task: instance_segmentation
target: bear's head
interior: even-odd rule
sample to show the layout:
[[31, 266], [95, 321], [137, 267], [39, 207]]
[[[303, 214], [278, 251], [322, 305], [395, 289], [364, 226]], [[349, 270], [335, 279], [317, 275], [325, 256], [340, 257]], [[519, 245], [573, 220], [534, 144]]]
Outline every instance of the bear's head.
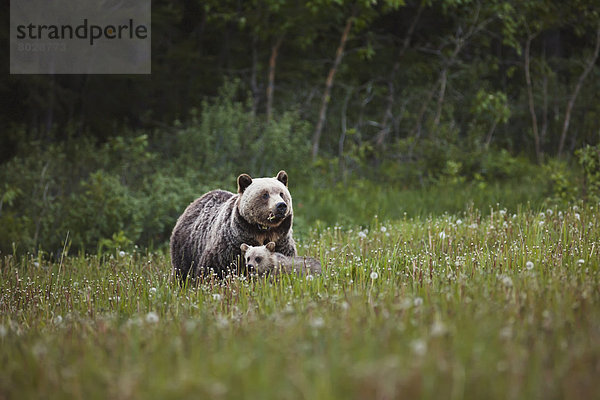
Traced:
[[252, 179], [249, 175], [245, 174], [240, 175], [237, 180], [239, 197], [238, 209], [241, 216], [250, 223], [256, 224], [263, 229], [266, 229], [279, 226], [287, 217], [291, 216], [293, 212], [292, 199], [287, 187], [288, 177], [286, 171], [280, 171], [275, 178], [260, 178]]
[[248, 271], [252, 271], [261, 274], [267, 272], [274, 267], [274, 260], [271, 258], [276, 245], [273, 241], [263, 246], [250, 246], [244, 243], [240, 246], [244, 259]]

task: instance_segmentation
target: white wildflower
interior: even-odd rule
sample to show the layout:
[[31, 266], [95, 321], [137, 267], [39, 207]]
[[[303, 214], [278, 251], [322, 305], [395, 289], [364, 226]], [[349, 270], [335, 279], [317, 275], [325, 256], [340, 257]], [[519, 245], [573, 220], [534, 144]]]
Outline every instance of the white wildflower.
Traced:
[[388, 230], [387, 229], [385, 226], [381, 226], [380, 231], [384, 233]]
[[576, 220], [580, 221], [580, 215], [579, 213], [575, 213], [574, 215]]
[[441, 239], [445, 239], [446, 237], [446, 233], [443, 231], [442, 230], [439, 234], [439, 238]]
[[456, 222], [457, 225], [462, 225], [463, 221], [460, 219], [459, 218]]
[[221, 294], [217, 293], [213, 293], [215, 294], [212, 294], [212, 299], [216, 301], [220, 301], [222, 297]]
[[552, 209], [548, 209], [547, 208], [546, 213], [548, 216], [552, 216], [553, 215], [553, 211]]
[[149, 289], [149, 292], [151, 295], [156, 294], [157, 290], [155, 287], [153, 287]]
[[585, 261], [584, 259], [580, 259], [577, 261], [578, 265], [582, 265], [586, 262]]
[[364, 231], [359, 231], [358, 236], [363, 239], [367, 237], [367, 233]]
[[370, 275], [370, 277], [372, 280], [376, 280], [378, 277], [378, 273], [376, 271], [372, 271]]
[[310, 274], [306, 276], [306, 281], [312, 281], [314, 278], [314, 276]]
[[60, 315], [56, 315], [58, 316], [54, 317], [53, 321], [55, 325], [60, 325], [62, 323], [63, 319], [64, 318]]
[[125, 251], [121, 250], [120, 252], [119, 250], [119, 255], [120, 257], [124, 257], [126, 255]]

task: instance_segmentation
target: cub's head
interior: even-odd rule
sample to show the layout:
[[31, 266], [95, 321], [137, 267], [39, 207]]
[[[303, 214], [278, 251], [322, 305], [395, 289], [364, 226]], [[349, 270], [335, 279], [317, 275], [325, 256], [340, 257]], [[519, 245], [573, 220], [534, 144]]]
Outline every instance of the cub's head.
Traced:
[[246, 267], [249, 271], [253, 271], [261, 274], [267, 272], [274, 267], [271, 256], [275, 248], [275, 242], [269, 242], [268, 244], [261, 246], [250, 246], [244, 243], [240, 246]]
[[287, 187], [288, 177], [286, 171], [280, 171], [275, 178], [260, 178], [252, 179], [249, 175], [245, 174], [240, 175], [237, 180], [240, 199], [238, 207], [241, 216], [249, 222], [266, 228], [279, 226], [284, 219], [292, 215], [293, 211], [292, 204], [292, 199]]

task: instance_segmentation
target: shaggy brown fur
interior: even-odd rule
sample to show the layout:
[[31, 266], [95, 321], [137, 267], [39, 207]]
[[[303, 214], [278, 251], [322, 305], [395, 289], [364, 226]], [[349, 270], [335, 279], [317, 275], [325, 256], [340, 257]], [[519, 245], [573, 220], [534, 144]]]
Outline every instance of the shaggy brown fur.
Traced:
[[292, 199], [287, 187], [288, 177], [286, 171], [280, 171], [275, 178], [258, 178], [253, 180], [249, 175], [243, 174], [238, 177], [238, 194], [220, 190], [215, 190], [207, 193], [190, 204], [179, 218], [173, 230], [170, 242], [171, 260], [174, 273], [182, 280], [189, 276], [195, 278], [214, 271], [221, 278], [229, 272], [241, 273], [240, 253], [240, 244], [247, 243], [259, 246], [269, 242], [274, 242], [276, 251], [288, 256], [296, 256], [296, 249], [292, 234], [293, 211]]
[[321, 274], [321, 265], [319, 261], [314, 258], [308, 257], [289, 256], [276, 252], [276, 245], [273, 241], [263, 246], [250, 246], [244, 242], [240, 247], [247, 269], [261, 275], [267, 274], [276, 275], [283, 273], [296, 273], [301, 275], [312, 274]]

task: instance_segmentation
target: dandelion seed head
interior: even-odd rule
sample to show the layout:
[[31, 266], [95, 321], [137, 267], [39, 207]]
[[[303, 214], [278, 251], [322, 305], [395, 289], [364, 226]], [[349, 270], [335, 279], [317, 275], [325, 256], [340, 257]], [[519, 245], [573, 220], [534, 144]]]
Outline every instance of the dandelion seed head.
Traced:
[[510, 288], [513, 286], [513, 282], [511, 278], [508, 276], [504, 275], [503, 277], [502, 275], [501, 281], [504, 286], [508, 288]]
[[120, 257], [124, 257], [126, 255], [125, 251], [121, 250], [120, 252], [119, 250], [119, 255]]
[[220, 315], [219, 314], [216, 318], [216, 323], [217, 327], [222, 328], [224, 328], [228, 326], [229, 325], [229, 321], [227, 317]]
[[444, 323], [440, 321], [436, 321], [432, 324], [431, 331], [431, 336], [436, 337], [444, 336], [448, 331], [448, 329]]
[[425, 341], [421, 339], [418, 339], [411, 342], [411, 346], [410, 344], [412, 350], [416, 355], [421, 356], [425, 355], [425, 354], [427, 350], [427, 345]]
[[318, 329], [322, 328], [325, 324], [324, 319], [321, 317], [316, 317], [312, 319], [311, 319], [309, 323], [312, 328], [314, 329]]
[[526, 269], [528, 270], [532, 270], [534, 267], [534, 263], [531, 261], [527, 261], [526, 264]]
[[147, 323], [149, 323], [154, 324], [159, 322], [159, 317], [157, 313], [152, 311], [147, 313], [145, 319]]
[[376, 280], [378, 277], [378, 273], [376, 271], [372, 271], [370, 275], [370, 277], [372, 280]]

